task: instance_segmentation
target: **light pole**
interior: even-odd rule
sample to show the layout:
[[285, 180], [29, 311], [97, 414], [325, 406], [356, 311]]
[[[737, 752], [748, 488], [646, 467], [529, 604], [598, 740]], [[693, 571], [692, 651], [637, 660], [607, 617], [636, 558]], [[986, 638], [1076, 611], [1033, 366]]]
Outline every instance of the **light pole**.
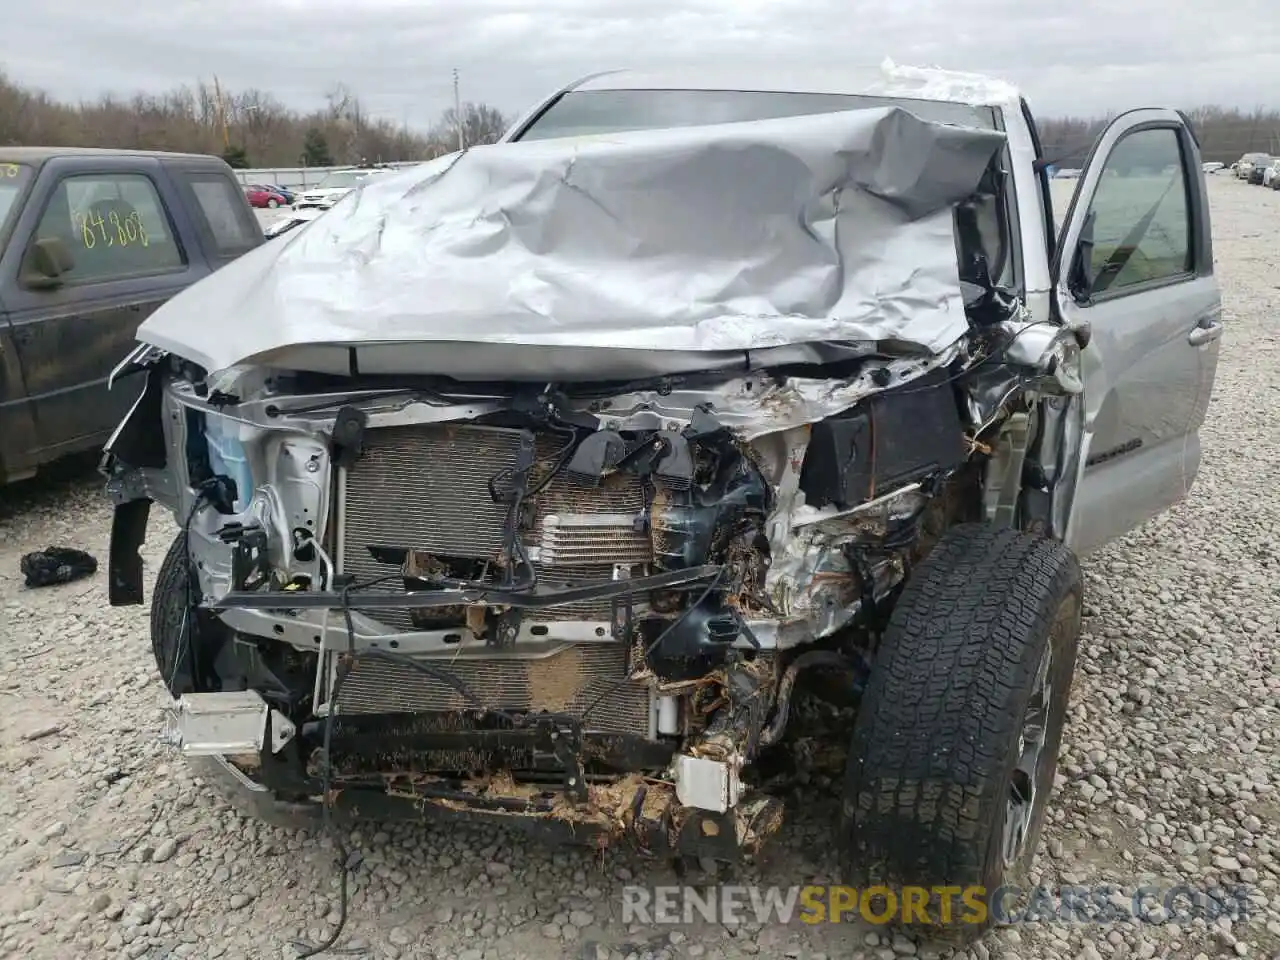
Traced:
[[455, 67], [453, 70], [453, 86], [455, 105], [455, 122], [457, 127], [458, 145], [459, 152], [465, 150], [466, 146], [465, 142], [463, 118], [461, 111], [461, 106], [459, 86], [459, 75], [458, 71]]

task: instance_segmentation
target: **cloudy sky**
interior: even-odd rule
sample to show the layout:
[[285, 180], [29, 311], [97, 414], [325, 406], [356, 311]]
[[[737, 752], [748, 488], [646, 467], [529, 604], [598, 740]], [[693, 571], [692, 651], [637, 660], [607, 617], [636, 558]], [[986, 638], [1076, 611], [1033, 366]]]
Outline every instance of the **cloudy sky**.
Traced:
[[538, 0], [94, 0], [43, 0], [33, 3], [6, 0], [0, 66], [11, 78], [68, 99], [95, 98], [103, 92], [159, 91], [216, 75], [226, 88], [264, 88], [292, 107], [312, 108], [341, 80], [356, 92], [370, 112], [424, 129], [452, 102], [451, 70], [459, 69], [463, 97], [515, 112], [561, 84], [593, 70], [716, 62], [874, 66], [887, 56], [903, 64], [935, 65], [996, 75], [1022, 86], [1038, 114], [1099, 114], [1113, 108], [1140, 104], [1274, 106], [1280, 98], [1280, 8], [1274, 0], [1077, 0], [1056, 4], [1032, 0]]

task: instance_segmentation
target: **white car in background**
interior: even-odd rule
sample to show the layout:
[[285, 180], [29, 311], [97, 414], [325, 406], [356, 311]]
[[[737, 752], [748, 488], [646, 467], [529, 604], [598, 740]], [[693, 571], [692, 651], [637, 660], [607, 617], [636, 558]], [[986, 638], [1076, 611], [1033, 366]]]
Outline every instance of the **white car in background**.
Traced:
[[306, 189], [297, 196], [294, 205], [295, 209], [317, 208], [325, 210], [330, 208], [371, 176], [379, 172], [375, 170], [353, 169], [330, 173], [314, 187]]

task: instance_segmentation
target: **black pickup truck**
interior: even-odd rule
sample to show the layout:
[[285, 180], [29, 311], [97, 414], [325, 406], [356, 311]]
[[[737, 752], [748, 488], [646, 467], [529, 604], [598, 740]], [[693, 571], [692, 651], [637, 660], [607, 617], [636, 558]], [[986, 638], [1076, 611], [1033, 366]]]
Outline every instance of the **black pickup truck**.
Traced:
[[134, 401], [136, 391], [107, 389], [109, 373], [133, 346], [138, 325], [164, 301], [264, 241], [263, 233], [228, 165], [216, 157], [156, 152], [0, 146], [0, 485], [29, 476], [41, 465], [68, 454], [101, 447]]

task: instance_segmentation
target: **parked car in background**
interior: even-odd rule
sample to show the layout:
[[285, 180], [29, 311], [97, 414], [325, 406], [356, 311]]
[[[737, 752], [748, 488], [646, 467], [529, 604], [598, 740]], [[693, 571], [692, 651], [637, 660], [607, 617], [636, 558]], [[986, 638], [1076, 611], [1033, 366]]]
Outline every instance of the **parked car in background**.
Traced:
[[296, 190], [276, 184], [268, 184], [267, 188], [277, 193], [285, 199], [286, 205], [292, 205], [296, 198]]
[[1259, 185], [1264, 182], [1264, 176], [1266, 171], [1274, 161], [1274, 158], [1269, 155], [1264, 154], [1256, 158], [1251, 165], [1247, 179], [1250, 184]]
[[369, 177], [378, 175], [379, 171], [372, 169], [353, 169], [330, 173], [314, 187], [305, 189], [297, 198], [294, 205], [299, 209], [314, 208], [328, 209], [357, 187], [364, 183]]
[[0, 484], [30, 476], [44, 463], [102, 446], [138, 396], [138, 390], [108, 390], [111, 371], [135, 345], [137, 326], [171, 297], [263, 242], [263, 234], [229, 166], [215, 156], [37, 147], [0, 149]]
[[268, 185], [250, 185], [245, 188], [245, 196], [251, 206], [259, 208], [275, 208], [288, 205], [288, 201], [283, 193]]
[[1207, 162], [1202, 165], [1203, 171], [1207, 174], [1216, 174], [1227, 168], [1225, 164], [1221, 162]]
[[1255, 165], [1260, 162], [1265, 161], [1269, 162], [1271, 158], [1267, 154], [1263, 153], [1251, 152], [1243, 155], [1236, 165], [1236, 176], [1247, 181], [1251, 178]]

